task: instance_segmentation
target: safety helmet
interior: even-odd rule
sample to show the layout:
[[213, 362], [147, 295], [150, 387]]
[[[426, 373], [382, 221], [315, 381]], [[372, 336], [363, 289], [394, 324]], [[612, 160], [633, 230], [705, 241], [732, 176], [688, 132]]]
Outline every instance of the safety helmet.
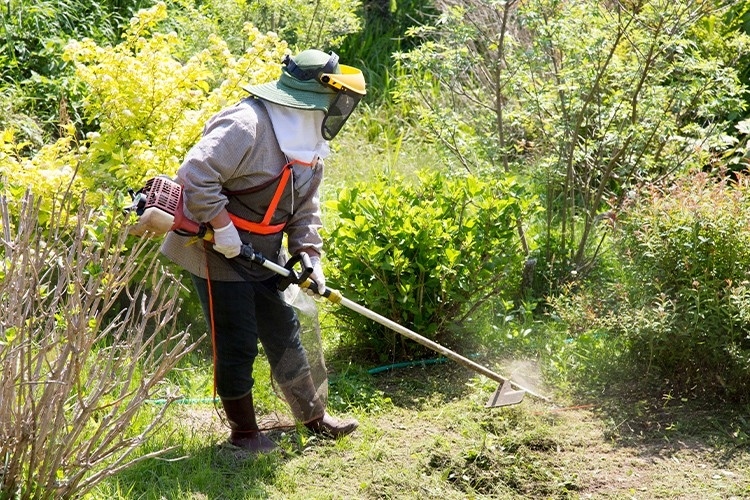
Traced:
[[315, 49], [308, 49], [293, 57], [287, 55], [283, 60], [282, 74], [277, 81], [259, 85], [245, 86], [245, 90], [259, 98], [287, 107], [306, 110], [322, 110], [325, 114], [321, 131], [324, 139], [330, 140], [337, 135], [361, 99], [366, 93], [365, 80], [361, 70], [338, 63], [339, 57], [333, 51], [329, 54]]

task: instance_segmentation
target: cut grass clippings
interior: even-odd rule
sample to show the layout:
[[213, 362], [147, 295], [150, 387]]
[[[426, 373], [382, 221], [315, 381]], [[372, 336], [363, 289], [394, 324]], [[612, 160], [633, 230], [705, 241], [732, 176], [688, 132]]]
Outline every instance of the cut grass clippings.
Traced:
[[372, 376], [372, 387], [384, 402], [374, 411], [364, 408], [347, 412], [333, 407], [334, 413], [352, 413], [362, 424], [354, 434], [339, 441], [320, 440], [301, 429], [274, 433], [285, 453], [252, 459], [222, 444], [227, 433], [211, 405], [176, 406], [173, 431], [153, 446], [178, 445], [180, 450], [170, 456], [146, 462], [120, 474], [97, 491], [91, 498], [285, 499], [422, 498], [458, 499], [471, 498], [636, 498], [725, 499], [750, 497], [750, 454], [748, 448], [747, 408], [700, 409], [688, 402], [671, 405], [663, 401], [629, 400], [611, 396], [579, 406], [558, 407], [528, 397], [518, 406], [490, 409], [483, 407], [495, 384], [452, 364], [405, 369]]

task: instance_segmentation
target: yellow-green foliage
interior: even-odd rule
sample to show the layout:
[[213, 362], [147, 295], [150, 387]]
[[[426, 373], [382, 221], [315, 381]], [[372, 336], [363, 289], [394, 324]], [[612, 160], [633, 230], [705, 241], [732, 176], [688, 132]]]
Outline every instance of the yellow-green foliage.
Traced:
[[114, 47], [99, 46], [93, 40], [74, 41], [67, 46], [64, 57], [75, 64], [77, 77], [88, 87], [85, 116], [99, 127], [98, 132], [87, 135], [90, 142], [85, 163], [85, 178], [94, 185], [116, 188], [137, 187], [143, 180], [158, 174], [173, 174], [187, 151], [199, 137], [204, 123], [212, 114], [247, 95], [240, 85], [269, 81], [279, 77], [281, 58], [288, 46], [273, 33], [263, 34], [251, 25], [245, 25], [245, 33], [249, 40], [248, 49], [241, 57], [236, 57], [229, 51], [225, 42], [216, 36], [209, 36], [209, 47], [184, 61], [179, 60], [181, 41], [177, 34], [157, 32], [158, 24], [167, 18], [166, 4], [160, 3], [150, 9], [141, 11], [132, 19], [122, 42]]
[[313, 2], [306, 0], [200, 0], [170, 0], [170, 21], [184, 36], [185, 46], [189, 51], [195, 48], [205, 48], [209, 34], [216, 33], [227, 42], [231, 50], [236, 53], [243, 52], [248, 43], [242, 34], [244, 24], [249, 22], [263, 31], [272, 31], [289, 44], [293, 52], [313, 48], [327, 51], [332, 49], [338, 52], [347, 38], [361, 31], [362, 23], [358, 15], [362, 10], [362, 3], [358, 0], [317, 0]]
[[64, 128], [64, 136], [53, 143], [44, 146], [32, 157], [23, 156], [22, 152], [29, 144], [22, 141], [17, 143], [15, 130], [11, 128], [0, 131], [0, 188], [3, 188], [3, 194], [19, 201], [28, 189], [43, 201], [40, 210], [40, 221], [44, 223], [49, 216], [51, 204], [55, 194], [67, 192], [77, 196], [81, 192], [82, 184], [75, 175], [81, 150], [74, 139], [75, 131], [71, 124]]

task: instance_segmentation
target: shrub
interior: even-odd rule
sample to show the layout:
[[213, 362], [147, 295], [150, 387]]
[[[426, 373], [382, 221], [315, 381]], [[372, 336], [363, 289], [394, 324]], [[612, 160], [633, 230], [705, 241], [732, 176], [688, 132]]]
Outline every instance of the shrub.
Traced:
[[650, 367], [652, 374], [681, 389], [700, 388], [747, 398], [750, 381], [750, 236], [749, 185], [745, 177], [736, 183], [720, 181], [704, 173], [684, 178], [666, 190], [653, 186], [634, 203], [620, 229], [620, 244], [625, 260], [626, 285], [629, 308], [621, 317], [622, 333], [629, 340], [631, 357], [641, 366]]
[[337, 47], [347, 35], [358, 33], [360, 29], [360, 21], [356, 13], [361, 7], [359, 0], [320, 0], [313, 2], [302, 0], [256, 0], [251, 2], [246, 0], [210, 0], [203, 2], [202, 9], [215, 19], [220, 20], [217, 24], [226, 38], [231, 37], [231, 28], [241, 28], [243, 22], [250, 22], [264, 32], [272, 31], [278, 35], [297, 51], [312, 48], [327, 50]]
[[[177, 312], [179, 282], [158, 266], [156, 258], [143, 255], [149, 246], [145, 239], [128, 253], [122, 251], [126, 233], [106, 214], [86, 207], [72, 208], [62, 195], [54, 202], [46, 232], [39, 228], [39, 199], [28, 193], [19, 207], [10, 206], [7, 196], [0, 197], [0, 358], [3, 373], [0, 391], [0, 498], [78, 498], [104, 479], [135, 462], [163, 453], [159, 450], [133, 458], [133, 452], [162, 426], [167, 406], [156, 409], [144, 407], [145, 401], [154, 397], [176, 398], [164, 383], [166, 374], [195, 346], [185, 332], [178, 332], [171, 320]], [[131, 286], [135, 275], [144, 277]]]
[[97, 186], [105, 185], [113, 188], [139, 187], [145, 179], [160, 174], [173, 175], [187, 151], [199, 138], [205, 121], [216, 112], [246, 96], [240, 84], [270, 81], [278, 76], [286, 44], [273, 34], [264, 35], [249, 25], [245, 31], [250, 48], [240, 57], [234, 57], [227, 48], [226, 43], [215, 36], [208, 37], [209, 48], [182, 62], [175, 55], [180, 52], [180, 39], [176, 33], [161, 33], [156, 30], [167, 17], [166, 4], [160, 3], [150, 9], [140, 11], [125, 31], [122, 42], [114, 47], [103, 47], [90, 40], [69, 43], [64, 57], [75, 64], [77, 76], [88, 88], [85, 113], [87, 120], [98, 122], [99, 132], [89, 134], [88, 154], [82, 163], [86, 180]]
[[20, 201], [27, 191], [37, 196], [39, 203], [38, 212], [40, 224], [44, 225], [50, 220], [55, 193], [67, 192], [70, 198], [67, 202], [74, 203], [81, 198], [82, 190], [82, 181], [76, 175], [80, 155], [78, 145], [74, 139], [75, 131], [71, 125], [67, 126], [65, 135], [54, 142], [43, 146], [30, 158], [23, 153], [30, 146], [28, 141], [18, 139], [15, 128], [0, 130], [0, 188], [10, 200]]
[[[338, 199], [328, 204], [338, 212], [327, 239], [327, 259], [331, 284], [339, 283], [343, 294], [390, 319], [439, 342], [454, 343], [458, 340], [451, 328], [460, 325], [488, 301], [516, 295], [524, 256], [516, 233], [516, 221], [533, 206], [514, 179], [482, 179], [472, 176], [450, 178], [437, 172], [418, 174], [419, 182], [412, 184], [397, 176], [359, 183], [341, 191]], [[381, 361], [418, 354], [418, 347], [397, 342], [398, 336], [367, 319], [340, 308], [336, 315], [348, 323], [353, 340], [361, 350], [374, 352]]]
[[583, 284], [571, 283], [562, 288], [557, 295], [548, 297], [549, 320], [545, 322], [544, 338], [545, 348], [539, 350], [544, 361], [545, 375], [559, 388], [574, 387], [577, 393], [600, 394], [604, 388], [623, 389], [619, 382], [632, 380], [633, 367], [629, 365], [629, 346], [627, 333], [634, 323], [640, 325], [644, 334], [647, 328], [658, 329], [659, 317], [650, 317], [653, 321], [650, 326], [638, 315], [644, 311], [634, 311], [629, 306], [625, 287], [616, 281], [588, 281]]

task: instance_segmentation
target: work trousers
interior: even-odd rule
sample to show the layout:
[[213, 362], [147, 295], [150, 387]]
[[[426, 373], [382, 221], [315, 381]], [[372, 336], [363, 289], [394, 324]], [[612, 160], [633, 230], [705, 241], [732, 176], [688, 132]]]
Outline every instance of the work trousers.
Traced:
[[252, 374], [254, 361], [258, 354], [258, 341], [262, 345], [273, 375], [278, 383], [283, 384], [297, 379], [311, 370], [300, 337], [301, 327], [295, 309], [285, 302], [281, 293], [277, 289], [278, 277], [261, 282], [243, 281], [210, 281], [211, 297], [209, 301], [209, 282], [205, 279], [191, 275], [210, 330], [213, 315], [213, 337], [215, 356], [215, 379], [217, 395], [226, 399], [238, 399], [251, 392], [254, 382]]

